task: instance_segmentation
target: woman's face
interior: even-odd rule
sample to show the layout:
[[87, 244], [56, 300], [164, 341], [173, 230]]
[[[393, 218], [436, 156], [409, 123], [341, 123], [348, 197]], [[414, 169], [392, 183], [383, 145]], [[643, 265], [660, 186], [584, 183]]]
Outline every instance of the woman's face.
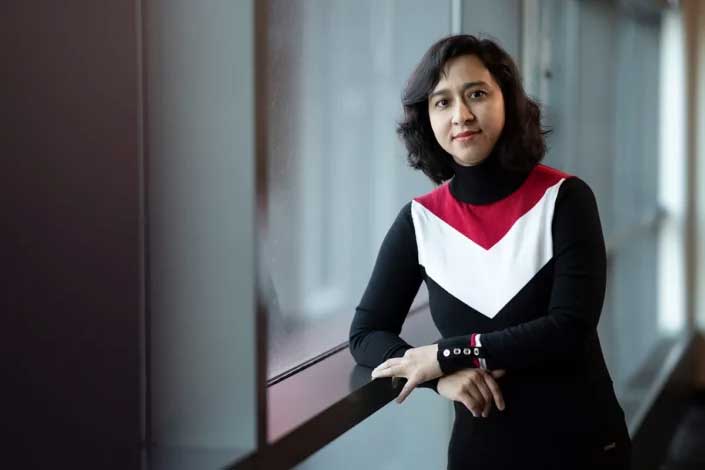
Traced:
[[438, 83], [428, 97], [428, 109], [431, 126], [436, 139], [442, 148], [451, 155], [458, 164], [466, 166], [477, 165], [489, 155], [498, 139], [504, 126], [505, 120], [503, 95], [500, 88], [480, 59], [474, 55], [462, 55], [448, 61]]

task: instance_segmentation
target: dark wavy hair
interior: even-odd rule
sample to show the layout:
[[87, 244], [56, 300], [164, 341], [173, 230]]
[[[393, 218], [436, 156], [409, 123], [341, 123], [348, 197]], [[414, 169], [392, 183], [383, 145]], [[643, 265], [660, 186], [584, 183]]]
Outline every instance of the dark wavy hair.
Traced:
[[505, 123], [499, 138], [491, 152], [497, 152], [501, 164], [504, 168], [515, 171], [527, 171], [544, 158], [546, 150], [544, 136], [551, 131], [541, 128], [539, 105], [528, 97], [523, 88], [519, 72], [511, 56], [490, 39], [480, 39], [471, 35], [453, 35], [440, 40], [430, 47], [412, 73], [402, 94], [404, 117], [398, 124], [397, 133], [403, 141], [408, 152], [407, 160], [411, 167], [422, 170], [437, 185], [452, 177], [454, 173], [451, 163], [452, 158], [440, 145], [433, 134], [428, 113], [428, 97], [439, 81], [446, 65], [450, 59], [463, 55], [475, 55], [481, 60], [501, 89], [504, 101]]

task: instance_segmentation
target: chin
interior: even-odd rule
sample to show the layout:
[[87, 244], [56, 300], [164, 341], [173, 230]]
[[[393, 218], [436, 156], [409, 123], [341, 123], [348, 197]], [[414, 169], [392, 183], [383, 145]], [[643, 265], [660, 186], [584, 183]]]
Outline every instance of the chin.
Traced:
[[481, 157], [477, 158], [476, 156], [475, 158], [468, 156], [464, 156], [466, 157], [455, 157], [455, 161], [459, 164], [466, 166], [473, 166], [478, 164], [485, 160], [488, 157]]

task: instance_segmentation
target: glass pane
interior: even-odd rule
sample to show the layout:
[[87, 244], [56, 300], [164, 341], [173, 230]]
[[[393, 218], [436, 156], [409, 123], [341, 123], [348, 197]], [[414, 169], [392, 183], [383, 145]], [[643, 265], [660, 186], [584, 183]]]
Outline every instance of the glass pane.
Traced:
[[145, 131], [148, 152], [149, 287], [147, 291], [149, 311], [148, 347], [150, 456], [151, 468], [219, 468], [256, 449], [255, 342], [254, 329], [254, 158], [253, 1], [148, 1], [145, 6], [146, 101], [149, 105]]
[[[262, 234], [261, 268], [269, 302], [270, 351], [269, 378], [347, 341], [351, 316], [362, 295], [382, 239], [404, 202], [433, 188], [429, 179], [407, 167], [404, 150], [395, 133], [395, 124], [401, 116], [400, 97], [404, 82], [429, 44], [450, 32], [450, 2], [434, 2], [432, 15], [428, 15], [429, 3], [421, 1], [273, 0], [268, 1], [268, 77], [267, 128], [268, 141], [267, 226]], [[423, 289], [416, 302], [424, 302]]]
[[[534, 24], [539, 24], [541, 50], [524, 56], [535, 57], [536, 67], [530, 70], [532, 89], [528, 91], [543, 103], [546, 122], [552, 129], [546, 163], [578, 176], [588, 182], [596, 195], [609, 252], [608, 285], [599, 332], [608, 365], [622, 398], [630, 398], [626, 389], [630, 379], [645, 363], [645, 359], [666, 333], [659, 312], [659, 255], [664, 246], [659, 239], [662, 221], [659, 217], [659, 129], [661, 125], [659, 107], [661, 25], [653, 18], [637, 17], [609, 2], [591, 2], [547, 0], [541, 2]], [[678, 244], [669, 244], [667, 249], [680, 250]]]

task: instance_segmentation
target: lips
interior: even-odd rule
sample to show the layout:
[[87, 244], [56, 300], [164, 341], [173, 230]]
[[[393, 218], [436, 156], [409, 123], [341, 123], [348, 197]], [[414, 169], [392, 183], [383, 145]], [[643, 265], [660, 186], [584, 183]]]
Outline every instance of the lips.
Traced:
[[467, 131], [460, 133], [457, 134], [452, 137], [453, 139], [466, 138], [476, 135], [480, 133], [479, 129], [478, 131]]

